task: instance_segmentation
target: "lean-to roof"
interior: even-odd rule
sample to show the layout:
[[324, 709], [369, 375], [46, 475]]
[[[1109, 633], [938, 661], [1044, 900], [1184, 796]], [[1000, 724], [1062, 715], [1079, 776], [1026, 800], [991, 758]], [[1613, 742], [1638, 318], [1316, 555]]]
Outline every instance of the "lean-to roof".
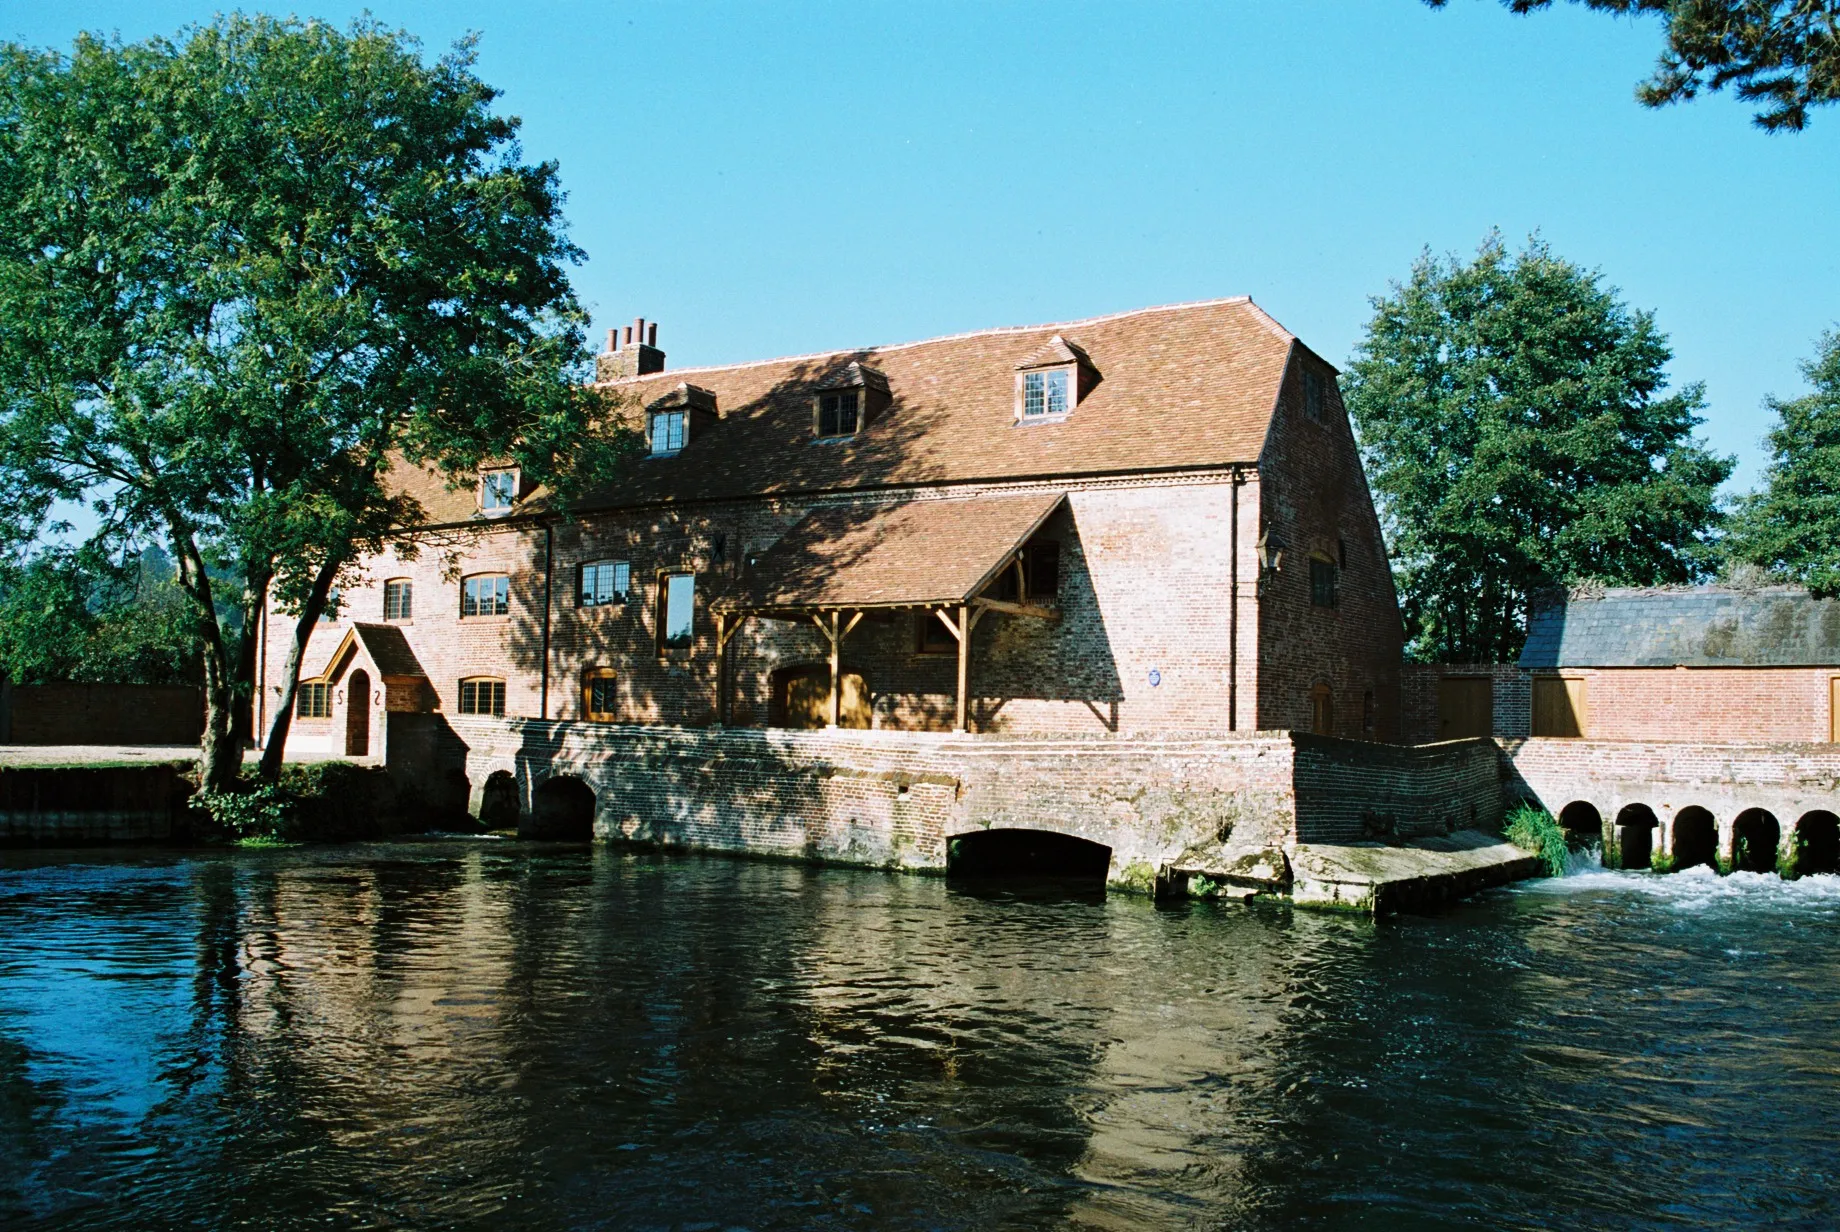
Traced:
[[1670, 588], [1614, 588], [1592, 593], [1575, 593], [1562, 604], [1537, 609], [1530, 615], [1528, 638], [1519, 664], [1524, 668], [1608, 667], [1753, 667], [1840, 666], [1840, 599], [1817, 599], [1800, 587], [1779, 586], [1745, 589], [1705, 586]]

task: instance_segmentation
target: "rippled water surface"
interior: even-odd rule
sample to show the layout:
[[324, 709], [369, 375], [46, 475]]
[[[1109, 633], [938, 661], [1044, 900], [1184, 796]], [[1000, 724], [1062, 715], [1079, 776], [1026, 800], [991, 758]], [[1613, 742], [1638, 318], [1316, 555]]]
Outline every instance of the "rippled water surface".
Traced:
[[1835, 960], [1840, 878], [1587, 873], [1490, 896], [1441, 915], [1371, 922], [1270, 908], [969, 894], [930, 879], [480, 841], [271, 852], [0, 855], [0, 1227], [904, 1228], [1809, 1227], [1840, 1225], [1840, 1031]]

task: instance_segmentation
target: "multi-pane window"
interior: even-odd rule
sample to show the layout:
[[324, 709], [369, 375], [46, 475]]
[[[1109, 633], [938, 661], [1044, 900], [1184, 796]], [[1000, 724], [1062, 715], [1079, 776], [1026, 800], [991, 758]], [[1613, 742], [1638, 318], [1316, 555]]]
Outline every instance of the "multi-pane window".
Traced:
[[859, 423], [859, 391], [852, 389], [821, 394], [819, 398], [818, 433], [819, 437], [827, 437], [851, 435], [857, 431]]
[[471, 678], [460, 681], [459, 711], [463, 714], [503, 717], [505, 711], [505, 682], [499, 679], [485, 678]]
[[679, 452], [684, 446], [686, 438], [687, 413], [683, 411], [661, 411], [651, 415], [651, 436], [650, 451], [654, 456]]
[[500, 514], [510, 512], [515, 499], [517, 483], [516, 472], [509, 470], [486, 472], [481, 478], [480, 500], [482, 511], [488, 514]]
[[1305, 408], [1307, 415], [1312, 419], [1320, 421], [1324, 418], [1325, 396], [1325, 384], [1321, 373], [1313, 368], [1305, 368], [1303, 375], [1303, 381]]
[[616, 718], [617, 707], [616, 674], [612, 668], [591, 669], [584, 675], [583, 688], [583, 708], [585, 717], [591, 721], [612, 721]]
[[384, 589], [384, 620], [389, 621], [405, 621], [412, 618], [412, 586], [411, 581], [404, 579], [386, 581]]
[[326, 683], [302, 682], [298, 686], [296, 706], [296, 716], [303, 719], [328, 718], [331, 714], [331, 706], [330, 685]]
[[325, 623], [336, 622], [339, 616], [341, 599], [341, 591], [335, 587], [328, 592], [319, 616], [319, 621]]
[[1338, 570], [1333, 562], [1312, 557], [1310, 564], [1311, 601], [1314, 606], [1333, 608], [1338, 607]]
[[582, 608], [626, 603], [630, 585], [630, 565], [624, 561], [600, 561], [583, 564], [579, 571], [578, 604]]
[[1065, 415], [1069, 409], [1070, 373], [1064, 369], [1050, 371], [1025, 373], [1023, 379], [1023, 414], [1025, 418]]
[[477, 575], [463, 579], [462, 588], [461, 615], [465, 617], [506, 615], [509, 611], [509, 580], [507, 575], [497, 574], [493, 575]]
[[686, 573], [666, 574], [661, 580], [658, 642], [661, 650], [681, 650], [691, 648], [694, 629], [694, 575]]

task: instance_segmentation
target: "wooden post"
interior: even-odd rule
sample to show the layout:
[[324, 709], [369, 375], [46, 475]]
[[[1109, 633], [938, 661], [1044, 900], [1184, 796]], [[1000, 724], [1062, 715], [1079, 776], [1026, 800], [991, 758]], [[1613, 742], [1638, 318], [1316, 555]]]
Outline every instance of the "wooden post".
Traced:
[[842, 639], [839, 628], [840, 613], [832, 611], [827, 635], [830, 643], [829, 673], [828, 726], [833, 729], [840, 727], [841, 711], [841, 647]]
[[716, 636], [716, 707], [715, 726], [720, 727], [726, 726], [728, 713], [727, 696], [727, 614], [718, 610], [715, 614]]
[[957, 613], [958, 619], [956, 633], [958, 638], [957, 687], [955, 731], [968, 732], [968, 701], [970, 636], [971, 632], [970, 607], [960, 604]]

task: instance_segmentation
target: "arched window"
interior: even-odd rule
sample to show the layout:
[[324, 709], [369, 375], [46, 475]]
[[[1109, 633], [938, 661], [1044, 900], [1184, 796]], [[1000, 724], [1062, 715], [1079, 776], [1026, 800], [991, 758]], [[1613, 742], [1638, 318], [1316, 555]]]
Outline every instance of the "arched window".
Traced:
[[464, 714], [502, 717], [505, 713], [505, 680], [494, 678], [476, 677], [462, 679], [459, 688], [459, 713]]
[[1311, 731], [1316, 734], [1325, 735], [1334, 735], [1333, 693], [1330, 686], [1325, 683], [1318, 683], [1311, 689]]
[[617, 677], [613, 668], [590, 668], [584, 673], [582, 706], [584, 718], [590, 721], [611, 722], [617, 719]]

